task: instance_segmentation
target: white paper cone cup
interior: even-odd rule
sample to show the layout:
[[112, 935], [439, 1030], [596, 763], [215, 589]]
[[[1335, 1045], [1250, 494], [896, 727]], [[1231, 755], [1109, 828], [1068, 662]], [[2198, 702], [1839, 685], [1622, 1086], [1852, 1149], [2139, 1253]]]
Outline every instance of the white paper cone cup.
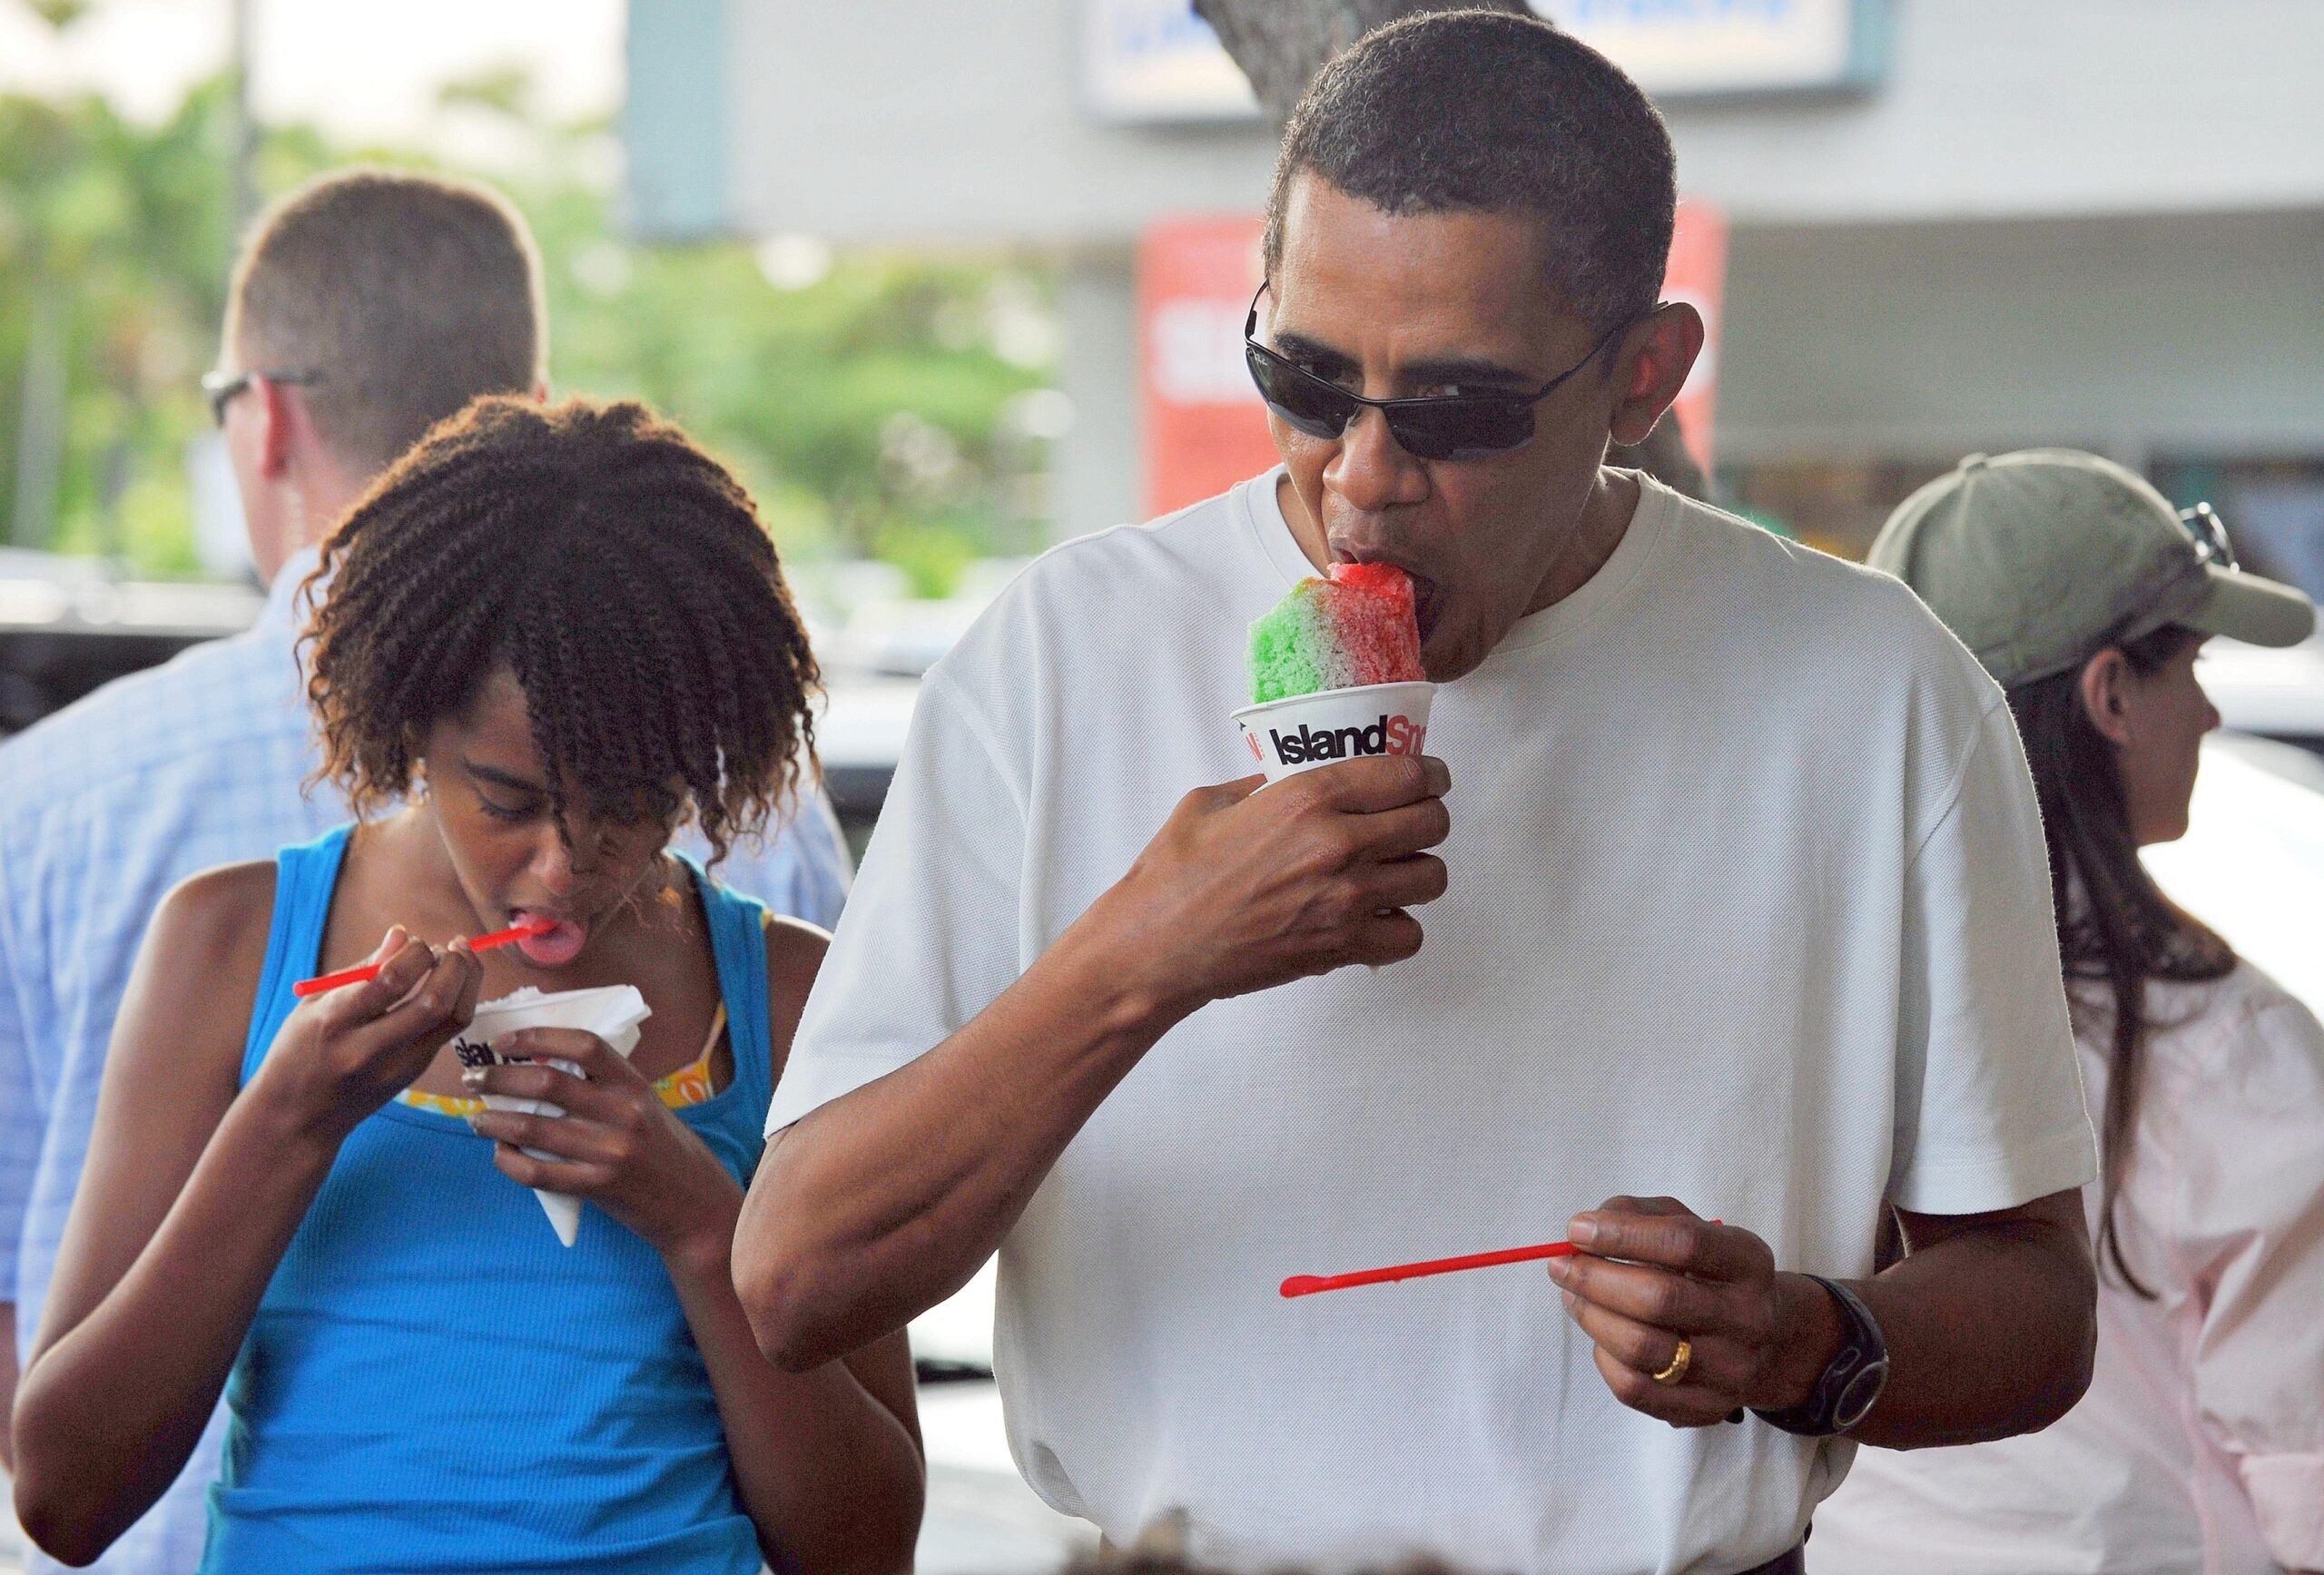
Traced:
[[1254, 758], [1270, 783], [1347, 759], [1423, 753], [1435, 684], [1424, 681], [1332, 690], [1243, 708], [1232, 714]]
[[583, 1206], [580, 1199], [572, 1196], [554, 1193], [537, 1188], [533, 1189], [562, 1245], [568, 1248], [575, 1245]]
[[[455, 1040], [455, 1052], [465, 1067], [506, 1062], [490, 1049], [491, 1039], [523, 1028], [575, 1028], [596, 1033], [626, 1058], [639, 1041], [642, 1022], [651, 1014], [640, 992], [629, 985], [544, 994], [529, 987], [477, 1008], [472, 1024]], [[534, 1192], [563, 1245], [570, 1248], [576, 1239], [583, 1202], [573, 1196], [536, 1188]], [[560, 1118], [566, 1113], [551, 1101], [487, 1094], [483, 1102], [491, 1109]], [[582, 1075], [576, 1063], [555, 1058], [548, 1063], [571, 1074]], [[557, 1157], [529, 1148], [523, 1151], [537, 1158], [553, 1159]]]
[[[582, 1208], [580, 1198], [536, 1187], [532, 1189], [564, 1246], [570, 1248], [576, 1242]], [[484, 1097], [487, 1107], [561, 1119], [566, 1113], [563, 1107], [551, 1101], [487, 1095]], [[547, 1064], [575, 1076], [584, 1075], [577, 1064], [555, 1058]], [[528, 1147], [520, 1150], [534, 1158], [555, 1161], [558, 1157], [542, 1150]], [[625, 1057], [637, 1036], [634, 1033], [628, 1036], [628, 1046], [616, 1045]]]

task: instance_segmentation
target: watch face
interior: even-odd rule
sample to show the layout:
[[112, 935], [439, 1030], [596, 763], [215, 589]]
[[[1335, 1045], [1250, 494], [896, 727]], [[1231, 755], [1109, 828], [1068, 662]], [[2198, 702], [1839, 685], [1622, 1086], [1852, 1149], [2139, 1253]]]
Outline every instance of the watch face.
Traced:
[[1879, 1397], [1887, 1377], [1888, 1364], [1885, 1357], [1867, 1363], [1846, 1381], [1834, 1407], [1833, 1421], [1837, 1431], [1846, 1432], [1859, 1422]]

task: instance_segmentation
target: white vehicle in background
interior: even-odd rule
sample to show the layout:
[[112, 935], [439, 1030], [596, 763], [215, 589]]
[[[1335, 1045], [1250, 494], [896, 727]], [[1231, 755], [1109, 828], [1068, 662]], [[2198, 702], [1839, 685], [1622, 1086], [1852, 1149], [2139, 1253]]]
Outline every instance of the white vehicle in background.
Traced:
[[907, 596], [901, 575], [886, 565], [860, 563], [801, 569], [793, 577], [825, 680], [826, 704], [816, 729], [826, 788], [860, 859], [901, 753], [921, 676], [944, 655], [1023, 566], [1023, 559], [988, 559], [970, 565], [953, 596], [935, 600]]
[[2198, 675], [2230, 731], [2287, 742], [2324, 755], [2324, 636], [2288, 649], [2268, 649], [2223, 639], [2211, 640], [2199, 660]]
[[826, 666], [823, 707], [816, 721], [816, 741], [825, 785], [856, 858], [861, 860], [901, 753], [920, 687], [920, 679], [837, 670]]
[[2189, 834], [2179, 842], [2148, 848], [2142, 856], [2150, 872], [2169, 897], [2216, 930], [2243, 956], [2324, 1017], [2324, 759], [2284, 742], [2224, 732], [2207, 741], [2192, 803]]
[[161, 663], [192, 644], [240, 632], [257, 616], [264, 598], [245, 585], [143, 582], [127, 578], [114, 566], [95, 560], [0, 546], [0, 739], [116, 677]]
[[2324, 1017], [2324, 641], [2275, 652], [2215, 639], [2199, 660], [2197, 674], [2221, 714], [2225, 728], [2207, 741], [2185, 839], [2147, 849], [2144, 861], [2167, 895], [2215, 928], [2243, 955]]

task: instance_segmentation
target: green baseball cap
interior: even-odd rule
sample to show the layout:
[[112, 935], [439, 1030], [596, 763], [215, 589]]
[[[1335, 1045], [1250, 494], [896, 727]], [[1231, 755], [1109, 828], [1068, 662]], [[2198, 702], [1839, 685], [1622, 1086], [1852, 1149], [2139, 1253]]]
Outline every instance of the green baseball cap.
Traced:
[[1994, 457], [1974, 454], [1899, 504], [1874, 542], [1866, 562], [1910, 585], [2004, 688], [2065, 672], [2102, 649], [2173, 624], [2260, 645], [2287, 647], [2306, 639], [2315, 627], [2315, 605], [2300, 591], [2236, 569], [2224, 533], [2207, 506], [2182, 514], [2142, 477], [2102, 457], [2069, 449], [2031, 449]]

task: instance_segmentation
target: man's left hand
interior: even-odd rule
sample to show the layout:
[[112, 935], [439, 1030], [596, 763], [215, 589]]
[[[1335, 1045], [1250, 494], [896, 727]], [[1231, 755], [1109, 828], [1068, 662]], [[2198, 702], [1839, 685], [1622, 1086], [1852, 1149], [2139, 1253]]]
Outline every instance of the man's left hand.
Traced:
[[1768, 1245], [1748, 1230], [1702, 1219], [1676, 1199], [1618, 1196], [1574, 1218], [1568, 1232], [1579, 1251], [1547, 1265], [1573, 1318], [1595, 1344], [1595, 1362], [1613, 1394], [1626, 1405], [1679, 1427], [1705, 1426], [1734, 1419], [1743, 1408], [1781, 1410], [1804, 1402], [1844, 1341], [1845, 1328], [1830, 1294], [1804, 1275], [1777, 1272]]

